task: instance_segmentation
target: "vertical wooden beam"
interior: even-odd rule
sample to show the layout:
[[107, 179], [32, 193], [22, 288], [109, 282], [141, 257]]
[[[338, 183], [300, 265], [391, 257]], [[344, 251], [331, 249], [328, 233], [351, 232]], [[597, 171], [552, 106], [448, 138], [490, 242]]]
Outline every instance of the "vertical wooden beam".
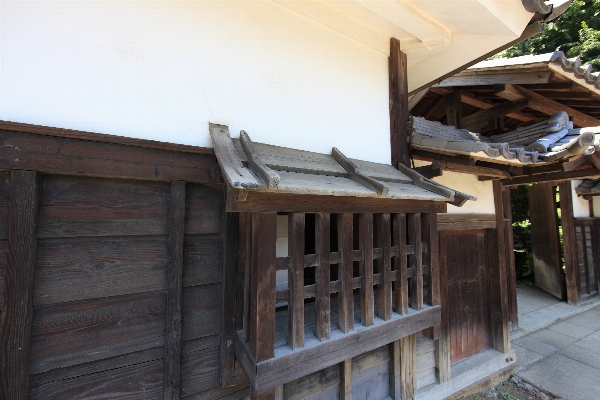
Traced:
[[0, 336], [0, 398], [10, 400], [25, 400], [28, 394], [29, 378], [28, 367], [32, 317], [32, 303], [37, 245], [36, 237], [40, 188], [37, 172], [12, 170], [10, 181], [10, 191], [7, 214], [7, 263], [4, 275], [4, 290]]
[[460, 89], [455, 86], [453, 92], [446, 96], [446, 114], [447, 118], [446, 125], [452, 126], [460, 128], [460, 121], [462, 117], [462, 103]]
[[400, 365], [401, 372], [402, 400], [411, 400], [415, 398], [415, 396], [417, 385], [417, 351], [416, 344], [417, 346], [416, 334], [412, 334], [400, 339], [401, 362]]
[[391, 343], [390, 373], [390, 386], [389, 391], [390, 397], [394, 400], [400, 400], [402, 392], [401, 377], [401, 340], [397, 340]]
[[[432, 213], [421, 214], [422, 242], [427, 245], [427, 250], [423, 254], [423, 264], [428, 266], [428, 271], [424, 276], [424, 303], [433, 306], [440, 304], [439, 270], [438, 259], [439, 254], [437, 224], [437, 214]], [[440, 324], [423, 331], [423, 334], [434, 341], [440, 337]]]
[[439, 232], [439, 263], [440, 295], [441, 315], [440, 332], [439, 339], [435, 340], [436, 374], [436, 379], [439, 384], [444, 383], [450, 380], [451, 376], [451, 364], [450, 357], [451, 353], [449, 321], [448, 298], [449, 295], [448, 290], [447, 250], [446, 232]]
[[239, 255], [244, 257], [240, 259], [244, 273], [243, 294], [243, 311], [242, 332], [245, 342], [249, 342], [250, 338], [251, 325], [250, 322], [250, 315], [252, 307], [250, 300], [251, 282], [252, 249], [252, 213], [244, 213], [241, 215], [240, 226], [240, 244], [243, 244], [244, 251]]
[[341, 282], [342, 290], [338, 298], [339, 304], [339, 325], [340, 329], [343, 333], [347, 333], [353, 330], [354, 326], [353, 297], [353, 257], [352, 253], [353, 247], [353, 217], [352, 213], [342, 213], [337, 215], [338, 245], [338, 250], [341, 254], [342, 260], [338, 267], [338, 278]]
[[284, 400], [283, 389], [283, 385], [278, 385], [280, 386], [275, 387], [275, 400]]
[[514, 244], [512, 224], [512, 217], [510, 197], [510, 188], [503, 188], [503, 195], [504, 229], [506, 240], [506, 260], [507, 276], [508, 294], [509, 316], [510, 331], [518, 329], [518, 316], [516, 284], [516, 276], [514, 252]]
[[503, 187], [500, 180], [493, 180], [493, 187], [496, 223], [496, 228], [494, 238], [496, 242], [494, 248], [488, 248], [489, 255], [497, 259], [496, 263], [490, 263], [490, 300], [492, 331], [492, 345], [494, 349], [502, 352], [506, 352], [510, 351], [510, 335], [508, 301], [508, 290], [506, 272], [506, 245], [504, 227], [503, 194], [502, 196]]
[[250, 299], [252, 306], [250, 314], [250, 349], [255, 361], [259, 362], [274, 357], [275, 325], [276, 273], [276, 248], [277, 214], [273, 212], [257, 212], [252, 214], [252, 247], [251, 278], [251, 294]]
[[305, 242], [305, 213], [290, 213], [288, 216], [288, 254], [291, 259], [291, 267], [288, 271], [288, 285], [290, 289], [290, 294], [288, 304], [288, 344], [293, 350], [304, 346], [304, 264]]
[[382, 258], [378, 261], [379, 269], [382, 278], [381, 282], [378, 286], [378, 309], [379, 317], [384, 320], [389, 320], [392, 316], [392, 292], [391, 269], [391, 235], [390, 214], [375, 214], [376, 235], [377, 241], [376, 246], [382, 248]]
[[408, 244], [412, 245], [414, 250], [414, 254], [410, 255], [408, 259], [409, 267], [414, 269], [415, 273], [411, 279], [410, 302], [411, 307], [416, 310], [421, 310], [423, 307], [423, 279], [422, 256], [422, 243], [421, 220], [421, 213], [416, 213], [414, 214], [409, 214], [408, 221]]
[[567, 292], [567, 299], [569, 304], [578, 305], [581, 299], [580, 286], [580, 281], [577, 257], [577, 246], [574, 222], [571, 185], [571, 181], [566, 181], [559, 184], [559, 190], [561, 214], [561, 222], [563, 237], [563, 241], [565, 268], [565, 272]]
[[236, 294], [236, 330], [242, 330], [244, 321], [244, 309], [246, 306], [246, 302], [244, 298], [245, 278], [246, 273], [245, 269], [246, 265], [246, 253], [250, 250], [246, 248], [246, 229], [249, 213], [237, 213], [238, 217], [238, 230], [237, 265], [236, 264], [237, 271]]
[[359, 238], [360, 248], [363, 253], [363, 258], [359, 265], [359, 270], [360, 274], [363, 278], [363, 286], [360, 290], [361, 322], [364, 326], [371, 326], [374, 322], [374, 304], [373, 281], [373, 213], [361, 213], [359, 216]]
[[407, 123], [408, 119], [408, 94], [407, 71], [407, 61], [406, 54], [400, 50], [400, 41], [395, 38], [391, 38], [390, 43], [389, 72], [389, 91], [390, 113], [390, 129], [391, 157], [392, 165], [397, 168], [398, 163], [401, 163], [408, 167], [410, 162], [409, 158], [408, 133]]
[[352, 359], [348, 359], [340, 363], [340, 391], [339, 400], [352, 400]]
[[[226, 222], [225, 227], [225, 232], [223, 236], [223, 247], [224, 251], [223, 258], [223, 293], [222, 297], [223, 305], [223, 332], [221, 342], [221, 382], [223, 387], [229, 386], [228, 382], [234, 375], [235, 364], [234, 355], [234, 343], [236, 328], [236, 317], [238, 294], [243, 296], [243, 286], [240, 292], [235, 291], [239, 279], [238, 268], [239, 220], [239, 213], [225, 213]], [[243, 282], [243, 276], [240, 285], [241, 286]]]
[[317, 287], [315, 326], [315, 335], [320, 341], [329, 339], [330, 335], [330, 240], [330, 213], [317, 213], [315, 216], [315, 244], [316, 252], [319, 257], [319, 262], [317, 266], [315, 276]]
[[181, 319], [182, 284], [183, 258], [185, 212], [185, 181], [171, 181], [171, 194], [169, 236], [169, 261], [167, 275], [167, 298], [165, 344], [165, 365], [164, 398], [172, 400], [179, 399], [180, 391]]
[[409, 309], [408, 298], [407, 262], [407, 255], [406, 246], [407, 242], [406, 231], [406, 214], [393, 214], [392, 220], [393, 228], [393, 244], [399, 248], [399, 256], [393, 259], [394, 269], [399, 271], [400, 279], [394, 282], [395, 300], [395, 312], [402, 315], [408, 314]]

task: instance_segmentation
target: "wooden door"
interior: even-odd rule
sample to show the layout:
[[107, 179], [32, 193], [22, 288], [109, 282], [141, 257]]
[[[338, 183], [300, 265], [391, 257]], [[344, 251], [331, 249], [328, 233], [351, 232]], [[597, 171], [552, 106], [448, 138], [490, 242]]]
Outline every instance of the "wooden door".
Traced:
[[535, 285], [547, 292], [560, 299], [564, 298], [565, 292], [562, 274], [558, 225], [558, 219], [556, 209], [556, 189], [548, 183], [539, 183], [529, 187], [529, 209], [531, 228], [534, 263], [534, 271]]
[[442, 301], [447, 301], [447, 314], [443, 317], [448, 319], [451, 353], [450, 358], [452, 364], [492, 347], [489, 302], [489, 283], [486, 238], [486, 230], [440, 231], [440, 245], [441, 267], [447, 269], [448, 279], [441, 285], [447, 285], [445, 292], [448, 297]]

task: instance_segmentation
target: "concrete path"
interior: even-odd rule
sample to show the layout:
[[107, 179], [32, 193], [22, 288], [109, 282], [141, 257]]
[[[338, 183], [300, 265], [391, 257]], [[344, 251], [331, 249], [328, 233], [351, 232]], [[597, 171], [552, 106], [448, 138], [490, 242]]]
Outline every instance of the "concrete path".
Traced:
[[[569, 400], [579, 400], [600, 399], [600, 304], [596, 301], [580, 306], [573, 312], [567, 304], [557, 302], [546, 297], [544, 292], [534, 293], [538, 289], [533, 288], [533, 302], [519, 303], [519, 312], [523, 307], [523, 316], [519, 315], [520, 329], [512, 336], [512, 346], [522, 367], [517, 373], [520, 378], [556, 396]], [[527, 329], [523, 329], [523, 323]]]

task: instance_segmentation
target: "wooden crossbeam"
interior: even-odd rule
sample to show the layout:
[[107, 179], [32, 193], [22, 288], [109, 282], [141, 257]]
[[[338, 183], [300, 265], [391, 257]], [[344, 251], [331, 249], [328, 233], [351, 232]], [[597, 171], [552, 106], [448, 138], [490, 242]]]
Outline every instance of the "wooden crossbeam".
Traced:
[[572, 118], [574, 125], [581, 127], [600, 126], [600, 120], [589, 116], [579, 111], [548, 98], [541, 94], [517, 85], [509, 84], [496, 86], [494, 91], [496, 95], [511, 101], [518, 101], [529, 100], [528, 107], [535, 110], [543, 113], [547, 115], [551, 115], [560, 111], [565, 111]]
[[279, 175], [261, 161], [257, 151], [256, 151], [252, 142], [249, 136], [245, 131], [240, 131], [240, 141], [247, 158], [250, 169], [267, 184], [268, 188], [277, 188], [280, 181]]
[[596, 177], [600, 177], [600, 171], [596, 167], [583, 170], [576, 170], [564, 172], [553, 172], [528, 176], [514, 177], [511, 179], [502, 180], [502, 184], [509, 187], [512, 186], [517, 186], [525, 184], [541, 182], [558, 182], [567, 180], [582, 179]]
[[436, 87], [449, 87], [462, 86], [483, 85], [506, 84], [540, 84], [549, 82], [552, 73], [548, 71], [544, 72], [535, 72], [495, 73], [477, 74], [467, 71], [467, 72], [450, 77], [433, 86]]

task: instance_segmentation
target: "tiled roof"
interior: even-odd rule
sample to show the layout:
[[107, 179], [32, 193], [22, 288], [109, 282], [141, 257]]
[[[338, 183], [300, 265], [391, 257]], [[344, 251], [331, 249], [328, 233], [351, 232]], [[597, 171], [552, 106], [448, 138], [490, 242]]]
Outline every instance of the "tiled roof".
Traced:
[[576, 193], [580, 195], [600, 195], [600, 179], [585, 179], [576, 189]]
[[532, 125], [499, 135], [487, 137], [467, 130], [444, 125], [438, 122], [432, 122], [420, 117], [412, 117], [409, 122], [410, 142], [413, 148], [449, 154], [463, 154], [483, 158], [491, 158], [504, 163], [531, 164], [554, 161], [580, 154], [592, 154], [600, 143], [600, 127], [574, 129], [565, 112], [560, 112], [553, 115], [548, 119]]

